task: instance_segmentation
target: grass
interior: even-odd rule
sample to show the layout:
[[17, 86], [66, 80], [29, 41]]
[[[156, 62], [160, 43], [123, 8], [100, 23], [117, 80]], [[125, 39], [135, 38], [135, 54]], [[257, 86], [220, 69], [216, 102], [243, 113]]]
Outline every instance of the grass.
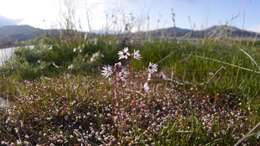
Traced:
[[[144, 60], [142, 65], [145, 64], [151, 60], [154, 62], [158, 62], [161, 67], [174, 73], [174, 75], [183, 81], [191, 82], [192, 85], [197, 85], [203, 88], [212, 93], [223, 92], [235, 92], [243, 96], [249, 96], [256, 97], [259, 93], [260, 80], [259, 71], [257, 74], [258, 69], [248, 57], [244, 53], [240, 51], [240, 48], [246, 48], [246, 51], [255, 58], [256, 62], [259, 62], [259, 49], [257, 49], [252, 46], [250, 47], [233, 45], [231, 44], [227, 45], [222, 42], [209, 42], [205, 43], [200, 43], [196, 45], [191, 44], [187, 43], [183, 43], [176, 45], [172, 43], [149, 43], [139, 47], [142, 48], [142, 52]], [[227, 63], [244, 67], [256, 71], [256, 72], [247, 71], [240, 68], [236, 67], [226, 64]], [[216, 59], [220, 61], [209, 60], [204, 58]]]
[[[70, 40], [63, 39], [59, 40], [47, 39], [37, 44], [33, 49], [27, 48], [22, 48], [16, 51], [14, 58], [1, 67], [1, 82], [0, 87], [2, 96], [11, 99], [11, 106], [8, 112], [1, 112], [0, 123], [0, 140], [9, 144], [13, 142], [17, 144], [21, 143], [40, 144], [77, 144], [81, 143], [95, 145], [103, 144], [120, 145], [233, 145], [255, 126], [260, 120], [260, 102], [259, 98], [260, 76], [259, 72], [260, 56], [260, 51], [258, 43], [220, 40], [199, 40], [195, 42], [185, 41], [164, 41], [136, 42], [127, 44], [118, 42], [116, 38], [106, 37], [90, 40], [76, 37]], [[117, 53], [125, 44], [131, 49], [141, 50], [142, 60], [130, 62], [131, 67], [136, 73], [137, 78], [131, 80], [127, 88], [117, 87], [119, 100], [114, 100], [113, 87], [109, 82], [100, 77], [100, 68], [107, 63], [111, 65], [117, 62]], [[150, 62], [157, 63], [162, 71], [171, 79], [167, 81], [156, 80], [152, 84], [152, 90], [150, 94], [143, 93], [142, 89], [144, 70]], [[257, 128], [250, 137], [241, 142], [252, 145], [260, 144], [256, 137]]]
[[[120, 99], [118, 107], [114, 102], [112, 93], [110, 87], [105, 80], [98, 77], [94, 78], [90, 76], [64, 74], [54, 78], [42, 78], [36, 81], [26, 81], [22, 83], [24, 88], [13, 104], [8, 113], [2, 113], [0, 121], [0, 132], [2, 141], [11, 142], [15, 142], [19, 140], [23, 143], [28, 142], [32, 144], [72, 144], [81, 143], [95, 145], [106, 143], [112, 145], [143, 145], [147, 144], [160, 145], [197, 145], [201, 144], [206, 145], [232, 145], [248, 131], [254, 123], [243, 116], [248, 116], [248, 110], [240, 109], [240, 107], [234, 98], [230, 97], [233, 104], [222, 101], [209, 102], [202, 99], [191, 91], [185, 91], [180, 89], [173, 84], [165, 83], [158, 83], [160, 89], [156, 90], [145, 96], [138, 94], [134, 90], [121, 89], [119, 95]], [[251, 144], [256, 144], [257, 140], [252, 136], [253, 140], [247, 141]], [[144, 107], [138, 107], [139, 103], [143, 103]], [[137, 103], [136, 107], [133, 103]], [[138, 81], [133, 84], [137, 84]]]
[[[247, 45], [237, 42], [209, 41], [198, 41], [197, 43], [179, 42], [181, 43], [160, 41], [154, 42], [148, 42], [141, 44], [128, 44], [133, 49], [140, 49], [141, 53], [143, 57], [142, 62], [133, 62], [132, 64], [136, 70], [143, 69], [150, 62], [158, 63], [162, 70], [166, 70], [176, 78], [184, 82], [189, 82], [192, 86], [197, 86], [201, 89], [213, 94], [221, 92], [232, 92], [245, 97], [251, 97], [253, 98], [259, 95], [260, 77], [259, 72], [260, 52], [257, 46], [252, 44]], [[110, 38], [101, 38], [95, 43], [88, 41], [79, 44], [69, 45], [65, 44], [62, 42], [52, 42], [44, 46], [37, 46], [32, 50], [28, 48], [21, 49], [16, 52], [16, 58], [0, 71], [11, 74], [12, 74], [22, 79], [28, 79], [32, 80], [41, 76], [53, 75], [68, 71], [70, 65], [74, 66], [70, 70], [75, 73], [84, 72], [92, 73], [98, 71], [102, 65], [115, 63], [117, 58], [117, 52], [120, 48], [121, 44], [116, 43], [116, 41]], [[97, 57], [94, 62], [90, 62], [91, 58], [96, 53], [102, 54]]]

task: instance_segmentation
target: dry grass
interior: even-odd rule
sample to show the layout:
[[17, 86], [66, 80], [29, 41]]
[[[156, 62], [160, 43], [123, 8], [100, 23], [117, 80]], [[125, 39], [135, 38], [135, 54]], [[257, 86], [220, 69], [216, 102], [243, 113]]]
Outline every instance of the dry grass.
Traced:
[[[151, 92], [147, 94], [140, 88], [140, 82], [144, 78], [142, 73], [137, 73], [135, 79], [131, 79], [128, 87], [118, 89], [117, 99], [113, 99], [113, 93], [109, 82], [98, 77], [93, 78], [88, 76], [65, 74], [61, 76], [53, 78], [45, 78], [35, 81], [25, 81], [22, 83], [25, 88], [22, 96], [17, 96], [8, 112], [1, 116], [0, 132], [2, 142], [19, 144], [20, 143], [32, 145], [38, 144], [49, 145], [52, 143], [56, 145], [63, 144], [81, 144], [98, 145], [102, 144], [113, 145], [142, 145], [146, 144], [153, 145], [184, 145], [189, 143], [198, 144], [209, 144], [213, 142], [220, 145], [228, 145], [233, 144], [247, 132], [251, 127], [248, 111], [240, 107], [239, 102], [236, 97], [231, 95], [201, 96], [196, 89], [184, 90], [176, 84], [167, 81], [155, 80], [151, 85]], [[252, 143], [257, 142], [252, 139]]]

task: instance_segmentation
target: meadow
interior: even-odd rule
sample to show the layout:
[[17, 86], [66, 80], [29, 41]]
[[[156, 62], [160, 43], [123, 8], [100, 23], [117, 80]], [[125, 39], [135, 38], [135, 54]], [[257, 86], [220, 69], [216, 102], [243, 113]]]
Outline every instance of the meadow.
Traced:
[[[260, 129], [260, 50], [260, 42], [247, 40], [236, 40], [228, 38], [218, 39], [212, 39], [206, 38], [193, 41], [189, 40], [152, 40], [132, 41], [131, 38], [124, 39], [113, 36], [99, 36], [89, 38], [79, 35], [71, 35], [60, 38], [46, 38], [36, 41], [33, 48], [23, 48], [17, 49], [11, 59], [0, 68], [0, 96], [10, 101], [10, 107], [1, 111], [0, 122], [0, 139], [2, 145], [70, 145], [74, 144], [93, 145], [235, 145], [259, 145]], [[129, 56], [139, 49], [141, 58], [119, 59], [119, 52], [128, 46]], [[117, 78], [122, 72], [117, 72], [115, 64], [121, 61], [123, 67], [128, 70], [122, 77]], [[107, 64], [115, 69], [114, 73], [102, 75], [102, 71]], [[152, 63], [159, 66], [152, 66], [152, 72], [150, 67]]]

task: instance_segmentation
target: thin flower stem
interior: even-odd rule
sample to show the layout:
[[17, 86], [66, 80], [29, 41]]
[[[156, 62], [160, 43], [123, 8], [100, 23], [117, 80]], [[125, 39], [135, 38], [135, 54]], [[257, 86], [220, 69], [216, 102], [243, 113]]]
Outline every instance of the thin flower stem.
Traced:
[[255, 60], [256, 59], [252, 59], [254, 58], [248, 54], [245, 50], [241, 49], [240, 49], [253, 63], [258, 69], [260, 72], [260, 67]]
[[195, 55], [195, 57], [201, 59], [215, 62], [220, 63], [225, 65], [229, 65], [229, 66], [237, 68], [243, 70], [254, 73], [259, 74], [260, 74], [260, 72], [258, 71], [253, 70], [248, 68], [242, 67], [238, 65], [233, 64], [226, 62], [225, 62], [212, 58], [205, 57], [201, 56]]
[[256, 126], [249, 131], [243, 138], [239, 139], [235, 145], [233, 146], [237, 146], [241, 143], [246, 139], [249, 137], [250, 137], [255, 134], [252, 134], [255, 130], [256, 129], [260, 126], [260, 121]]

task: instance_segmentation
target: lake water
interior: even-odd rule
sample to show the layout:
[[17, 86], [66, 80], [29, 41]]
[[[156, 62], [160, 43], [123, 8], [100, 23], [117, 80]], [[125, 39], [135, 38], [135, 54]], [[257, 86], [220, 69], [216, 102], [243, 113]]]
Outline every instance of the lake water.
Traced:
[[4, 49], [0, 49], [0, 66], [6, 61], [9, 59], [10, 59], [10, 58], [14, 52], [16, 48], [6, 48]]
[[[9, 59], [10, 59], [14, 52], [16, 48], [7, 48], [5, 49], [0, 49], [0, 66]], [[8, 101], [1, 97], [0, 98], [0, 109], [8, 107], [9, 104]]]

